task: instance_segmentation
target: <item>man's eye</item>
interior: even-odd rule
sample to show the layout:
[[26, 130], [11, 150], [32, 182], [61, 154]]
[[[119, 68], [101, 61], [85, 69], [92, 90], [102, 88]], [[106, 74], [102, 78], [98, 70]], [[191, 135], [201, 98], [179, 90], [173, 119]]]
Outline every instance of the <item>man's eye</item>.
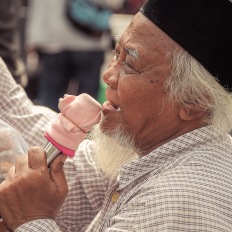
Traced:
[[129, 68], [127, 69], [132, 69], [133, 68], [131, 64], [130, 64], [126, 61], [123, 62], [124, 67]]
[[127, 61], [124, 61], [123, 64], [125, 71], [129, 74], [140, 74], [140, 71], [139, 71], [131, 64]]

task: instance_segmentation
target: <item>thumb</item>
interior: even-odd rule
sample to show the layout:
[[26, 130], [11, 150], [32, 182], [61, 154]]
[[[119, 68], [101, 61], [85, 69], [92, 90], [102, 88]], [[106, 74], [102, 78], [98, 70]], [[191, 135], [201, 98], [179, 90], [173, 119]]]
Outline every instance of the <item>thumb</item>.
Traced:
[[60, 156], [59, 154], [51, 164], [50, 167], [52, 170], [52, 171], [63, 172], [63, 167], [65, 160], [69, 157], [63, 154], [60, 154]]
[[52, 181], [56, 183], [56, 184], [60, 190], [61, 190], [63, 187], [65, 192], [66, 191], [65, 188], [67, 185], [65, 175], [63, 168], [64, 163], [67, 158], [67, 156], [63, 154], [61, 154], [53, 161], [50, 167], [50, 174]]

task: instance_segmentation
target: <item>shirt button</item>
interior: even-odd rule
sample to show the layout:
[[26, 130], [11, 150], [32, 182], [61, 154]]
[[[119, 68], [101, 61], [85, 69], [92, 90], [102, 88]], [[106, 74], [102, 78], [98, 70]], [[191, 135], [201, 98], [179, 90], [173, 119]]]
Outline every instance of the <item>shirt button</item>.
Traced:
[[117, 201], [119, 197], [119, 193], [118, 192], [114, 192], [112, 196], [111, 200], [113, 203], [117, 202]]

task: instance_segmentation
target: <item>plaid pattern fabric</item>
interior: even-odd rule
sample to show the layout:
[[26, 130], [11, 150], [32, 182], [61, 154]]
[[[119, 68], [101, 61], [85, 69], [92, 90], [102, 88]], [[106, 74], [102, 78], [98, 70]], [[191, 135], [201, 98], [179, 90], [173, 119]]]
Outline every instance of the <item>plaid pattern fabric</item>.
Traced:
[[29, 222], [31, 223], [31, 225], [29, 228], [26, 223], [20, 226], [20, 230], [18, 229], [15, 230], [15, 232], [20, 231], [36, 231], [41, 232], [54, 231], [59, 231], [59, 229], [55, 222], [53, 220], [47, 219], [39, 219], [37, 220]]
[[0, 91], [1, 95], [0, 100], [0, 118], [18, 131], [22, 135], [25, 140], [30, 146], [37, 145], [42, 147], [46, 144], [46, 140], [43, 135], [46, 129], [51, 122], [56, 117], [57, 113], [45, 107], [41, 106], [36, 106], [28, 99], [27, 95], [22, 87], [15, 82], [2, 59], [0, 57]]
[[[70, 190], [66, 200], [57, 219], [57, 223], [62, 231], [126, 232], [132, 231], [145, 232], [172, 232], [176, 231], [191, 232], [232, 232], [232, 142], [230, 136], [219, 132], [212, 126], [208, 126], [183, 135], [165, 144], [143, 157], [123, 166], [117, 180], [109, 187], [106, 180], [102, 180], [94, 164], [92, 157], [92, 143], [86, 139], [80, 146], [73, 160], [68, 160], [65, 167]], [[16, 232], [27, 231], [60, 231], [53, 220], [36, 220], [27, 223], [17, 228]], [[100, 210], [99, 217], [86, 229], [91, 220]]]

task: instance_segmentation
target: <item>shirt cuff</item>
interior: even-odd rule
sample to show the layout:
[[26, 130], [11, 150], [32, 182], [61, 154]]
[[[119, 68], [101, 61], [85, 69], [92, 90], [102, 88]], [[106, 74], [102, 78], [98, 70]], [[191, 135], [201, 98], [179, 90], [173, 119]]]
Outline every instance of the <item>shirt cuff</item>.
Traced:
[[16, 228], [15, 232], [21, 232], [25, 231], [32, 232], [50, 232], [48, 231], [54, 232], [58, 232], [60, 231], [59, 228], [54, 220], [48, 219], [37, 219], [39, 220], [34, 220], [23, 224]]

